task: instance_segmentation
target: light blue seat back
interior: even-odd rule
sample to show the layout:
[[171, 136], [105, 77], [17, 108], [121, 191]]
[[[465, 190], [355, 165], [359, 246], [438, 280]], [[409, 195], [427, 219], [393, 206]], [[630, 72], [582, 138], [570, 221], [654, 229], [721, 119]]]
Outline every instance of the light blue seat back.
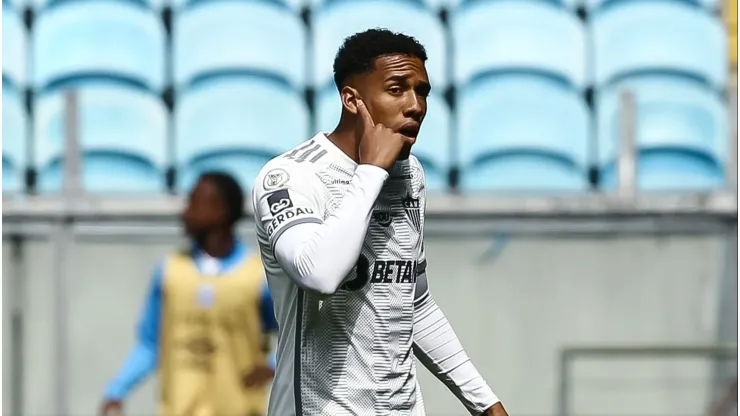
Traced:
[[[637, 188], [643, 191], [685, 191], [690, 192], [714, 190], [722, 188], [725, 184], [724, 170], [715, 161], [702, 155], [672, 150], [645, 150], [640, 152], [636, 182]], [[600, 188], [607, 190], [617, 189], [618, 184], [618, 170], [615, 164], [608, 164], [602, 168], [600, 179]]]
[[211, 73], [259, 73], [280, 78], [297, 88], [304, 88], [306, 75], [306, 30], [300, 18], [295, 12], [280, 4], [264, 1], [226, 1], [203, 2], [183, 8], [176, 15], [173, 33], [175, 82], [182, 87], [199, 77]]
[[453, 10], [461, 4], [464, 0], [424, 0], [425, 6], [431, 10], [438, 11], [442, 9]]
[[606, 8], [595, 13], [592, 19], [594, 54], [593, 76], [597, 86], [642, 73], [658, 73], [679, 74], [700, 79], [718, 88], [725, 86], [727, 74], [726, 37], [721, 21], [706, 11], [680, 2], [658, 1], [632, 1]]
[[244, 182], [251, 174], [253, 179], [266, 161], [298, 144], [309, 137], [309, 113], [302, 95], [280, 83], [258, 77], [245, 77], [236, 76], [216, 78], [180, 93], [175, 115], [177, 137], [176, 144], [176, 162], [179, 170], [178, 185], [181, 190], [189, 188], [200, 171], [221, 166], [235, 174]]
[[315, 109], [317, 130], [327, 133], [332, 132], [338, 125], [343, 107], [339, 93], [336, 87], [333, 85], [327, 85], [323, 88], [317, 91], [315, 98]]
[[196, 184], [198, 179], [202, 173], [210, 171], [218, 171], [225, 172], [233, 176], [245, 190], [250, 190], [254, 185], [254, 181], [260, 171], [268, 160], [262, 155], [241, 152], [237, 153], [223, 153], [198, 159], [178, 170], [176, 187], [178, 192], [182, 194], [188, 193]]
[[[161, 9], [166, 6], [169, 6], [176, 11], [185, 7], [188, 7], [196, 5], [222, 2], [225, 0], [147, 0], [151, 7], [155, 9]], [[226, 0], [229, 1], [260, 1], [271, 2], [280, 5], [286, 5], [296, 10], [299, 10], [303, 0]], [[299, 6], [293, 7], [295, 4]]]
[[[633, 78], [601, 90], [596, 98], [598, 130], [598, 145], [599, 163], [604, 171], [604, 178], [616, 176], [615, 163], [619, 151], [620, 119], [620, 92], [626, 88], [634, 93], [636, 105], [636, 144], [640, 153], [638, 161], [638, 184], [645, 189], [681, 188], [682, 181], [689, 190], [692, 183], [717, 184], [715, 176], [721, 171], [727, 158], [728, 142], [727, 112], [718, 93], [700, 82], [679, 77], [657, 76], [644, 76]], [[602, 183], [607, 187], [615, 183], [606, 178]], [[703, 167], [714, 164], [711, 175]], [[681, 166], [687, 166], [685, 171], [675, 171]], [[697, 174], [696, 181], [689, 179]]]
[[[622, 3], [628, 2], [633, 0], [568, 0], [577, 4], [578, 5], [584, 5], [590, 14], [603, 7], [617, 7]], [[664, 0], [666, 1], [687, 4], [695, 4], [709, 11], [713, 11], [717, 10], [721, 7], [722, 3], [720, 0]], [[655, 0], [647, 0], [651, 2]]]
[[35, 27], [34, 44], [34, 83], [37, 88], [43, 88], [55, 83], [89, 77], [101, 77], [121, 79], [157, 91], [164, 87], [165, 34], [163, 26], [157, 14], [146, 7], [119, 0], [101, 1], [88, 0], [62, 3], [43, 10], [38, 16]]
[[495, 1], [481, 1], [462, 6], [452, 13], [451, 22], [454, 57], [454, 79], [458, 85], [463, 85], [477, 76], [493, 73], [532, 72], [565, 80], [577, 88], [586, 86], [586, 41], [584, 27], [576, 16], [567, 9], [546, 2], [509, 0]]
[[[164, 173], [167, 163], [167, 112], [159, 97], [149, 92], [123, 86], [105, 83], [78, 85], [78, 132], [83, 159], [82, 178], [85, 190], [96, 192], [156, 192], [164, 190]], [[34, 156], [39, 175], [38, 186], [43, 191], [55, 191], [61, 189], [63, 168], [62, 161], [65, 149], [65, 128], [66, 124], [64, 91], [56, 91], [41, 95], [36, 99]]]
[[[28, 7], [32, 9], [36, 12], [40, 12], [44, 9], [48, 7], [56, 7], [61, 4], [75, 2], [79, 0], [14, 0], [15, 2]], [[111, 0], [114, 1], [121, 1], [130, 3], [136, 5], [148, 5], [148, 0]], [[154, 1], [167, 1], [165, 0], [151, 0]], [[97, 0], [100, 1], [112, 1], [110, 0]]]
[[152, 9], [156, 11], [162, 11], [165, 7], [169, 6], [173, 8], [179, 8], [184, 1], [182, 0], [147, 0], [148, 6]]
[[446, 63], [448, 58], [444, 30], [442, 25], [436, 14], [422, 5], [411, 1], [375, 0], [357, 0], [351, 1], [328, 3], [316, 10], [312, 19], [314, 56], [313, 63], [313, 83], [316, 88], [320, 89], [333, 82], [333, 62], [339, 48], [346, 38], [356, 33], [375, 28], [383, 28], [415, 37], [426, 49], [428, 57], [426, 67], [430, 81], [435, 88], [443, 89], [448, 85]]
[[28, 36], [19, 11], [4, 5], [2, 13], [2, 66], [3, 78], [8, 80], [11, 84], [17, 87], [24, 87], [27, 82], [27, 60]]
[[2, 94], [2, 192], [17, 192], [23, 190], [25, 179], [25, 169], [27, 165], [27, 146], [28, 116], [23, 105], [22, 96], [9, 86], [4, 86]]
[[459, 150], [462, 174], [461, 185], [462, 189], [555, 190], [583, 190], [588, 187], [587, 168], [588, 141], [590, 126], [588, 109], [581, 96], [565, 85], [553, 82], [546, 78], [530, 75], [512, 75], [505, 77], [494, 77], [474, 84], [460, 91], [458, 101]]

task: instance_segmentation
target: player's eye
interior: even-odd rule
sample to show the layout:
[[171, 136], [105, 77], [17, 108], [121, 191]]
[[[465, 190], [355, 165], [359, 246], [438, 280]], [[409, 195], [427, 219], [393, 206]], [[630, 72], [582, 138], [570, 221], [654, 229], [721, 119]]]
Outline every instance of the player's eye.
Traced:
[[396, 85], [392, 86], [391, 85], [388, 89], [388, 92], [394, 95], [398, 95], [402, 94], [403, 91], [401, 87]]

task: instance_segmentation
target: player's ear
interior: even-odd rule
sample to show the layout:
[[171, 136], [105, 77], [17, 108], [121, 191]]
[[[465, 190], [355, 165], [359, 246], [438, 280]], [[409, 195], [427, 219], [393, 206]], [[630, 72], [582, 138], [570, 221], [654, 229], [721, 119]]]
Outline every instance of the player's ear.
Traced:
[[341, 88], [340, 94], [343, 106], [346, 110], [353, 114], [357, 114], [357, 100], [359, 96], [358, 91], [354, 88], [349, 86], [345, 86]]

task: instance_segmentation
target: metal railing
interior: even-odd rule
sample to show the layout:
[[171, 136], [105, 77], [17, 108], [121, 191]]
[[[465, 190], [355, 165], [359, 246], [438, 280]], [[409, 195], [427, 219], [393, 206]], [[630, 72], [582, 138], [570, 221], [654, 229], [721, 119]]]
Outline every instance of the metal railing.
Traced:
[[557, 400], [558, 416], [573, 416], [571, 405], [571, 399], [573, 392], [571, 369], [575, 361], [586, 359], [599, 359], [603, 360], [610, 359], [639, 358], [656, 358], [661, 359], [695, 357], [705, 357], [717, 359], [737, 359], [737, 345], [635, 345], [633, 346], [591, 346], [569, 347], [562, 350], [560, 357], [558, 381], [559, 385]]

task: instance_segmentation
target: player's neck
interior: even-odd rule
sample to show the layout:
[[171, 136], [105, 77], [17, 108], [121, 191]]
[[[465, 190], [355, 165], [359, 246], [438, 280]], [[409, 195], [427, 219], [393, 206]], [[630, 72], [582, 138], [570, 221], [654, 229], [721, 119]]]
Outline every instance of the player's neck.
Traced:
[[353, 126], [347, 127], [343, 125], [345, 123], [340, 123], [340, 125], [331, 133], [327, 135], [327, 138], [344, 153], [356, 163], [359, 163], [359, 140], [356, 136], [355, 130]]
[[200, 238], [196, 242], [201, 250], [210, 256], [216, 258], [223, 258], [228, 256], [234, 249], [236, 240], [231, 230], [226, 231], [217, 231], [211, 232]]

